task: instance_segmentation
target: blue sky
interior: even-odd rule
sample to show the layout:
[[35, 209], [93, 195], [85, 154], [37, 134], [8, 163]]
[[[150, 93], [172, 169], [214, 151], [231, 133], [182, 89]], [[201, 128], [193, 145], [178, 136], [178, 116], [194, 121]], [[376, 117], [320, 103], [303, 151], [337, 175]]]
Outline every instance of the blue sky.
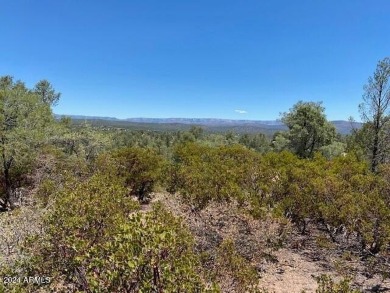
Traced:
[[53, 111], [57, 113], [108, 116], [121, 118], [136, 117], [203, 117], [266, 120], [279, 118], [279, 113], [286, 111], [297, 101], [323, 101], [328, 119], [346, 119], [351, 115], [358, 119], [358, 108], [366, 81], [375, 69], [377, 62], [390, 54], [389, 20], [390, 2], [386, 0], [336, 0], [259, 1], [206, 0], [188, 1], [126, 0], [111, 1], [71, 0], [53, 1], [13, 0], [1, 1], [0, 20], [0, 75], [10, 74], [32, 86], [40, 79], [48, 79], [63, 96]]

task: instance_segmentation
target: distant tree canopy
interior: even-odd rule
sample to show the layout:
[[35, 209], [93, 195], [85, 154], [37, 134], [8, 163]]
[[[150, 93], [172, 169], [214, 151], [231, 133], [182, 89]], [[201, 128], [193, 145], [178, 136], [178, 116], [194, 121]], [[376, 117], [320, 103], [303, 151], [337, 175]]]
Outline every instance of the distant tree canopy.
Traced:
[[313, 156], [314, 152], [318, 150], [322, 147], [331, 144], [334, 140], [336, 136], [336, 128], [329, 122], [328, 122], [324, 113], [325, 108], [323, 107], [321, 103], [305, 102], [300, 101], [291, 108], [289, 112], [282, 114], [282, 120], [289, 129], [287, 133], [283, 134], [288, 141], [285, 142], [293, 152], [302, 158], [308, 158]]
[[3, 190], [0, 196], [0, 208], [5, 209], [11, 204], [10, 199], [15, 187], [15, 178], [21, 174], [33, 157], [35, 147], [45, 138], [45, 127], [53, 121], [53, 116], [51, 111], [49, 105], [40, 99], [39, 95], [30, 90], [20, 81], [15, 82], [11, 76], [4, 76], [0, 78], [0, 164], [1, 180]]

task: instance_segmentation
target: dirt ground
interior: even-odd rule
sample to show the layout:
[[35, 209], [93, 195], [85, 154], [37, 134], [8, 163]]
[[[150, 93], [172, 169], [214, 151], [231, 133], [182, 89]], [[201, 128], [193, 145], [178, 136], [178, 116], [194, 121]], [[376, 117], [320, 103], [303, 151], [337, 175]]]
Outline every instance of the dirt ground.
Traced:
[[262, 273], [260, 282], [261, 286], [272, 292], [272, 291], [280, 293], [300, 293], [303, 289], [307, 292], [315, 292], [317, 287], [317, 283], [314, 277], [323, 274], [330, 274], [332, 271], [325, 270], [315, 263], [308, 261], [303, 257], [298, 254], [288, 250], [289, 249], [281, 249], [275, 253], [278, 263], [270, 264], [264, 268], [264, 273]]
[[[291, 230], [289, 238], [281, 249], [268, 248], [269, 239], [275, 240], [280, 233], [274, 223], [267, 221], [254, 221], [244, 215], [237, 215], [237, 210], [234, 206], [218, 205], [212, 204], [195, 215], [190, 206], [181, 203], [178, 197], [165, 193], [156, 193], [151, 203], [156, 202], [162, 202], [172, 213], [182, 218], [194, 234], [197, 241], [203, 249], [207, 249], [218, 244], [223, 239], [227, 238], [236, 239], [237, 247], [241, 254], [252, 261], [253, 265], [259, 270], [259, 287], [275, 293], [315, 292], [318, 286], [315, 278], [323, 274], [331, 276], [337, 282], [347, 276], [351, 276], [351, 282], [355, 288], [365, 292], [390, 292], [390, 279], [383, 280], [381, 276], [368, 273], [363, 263], [358, 257], [346, 258], [335, 252], [336, 248], [332, 246], [328, 248], [319, 247], [315, 244], [319, 236], [317, 231], [315, 235], [299, 236], [296, 231]], [[151, 204], [143, 206], [144, 211], [151, 209]], [[272, 255], [271, 259], [261, 257], [265, 255]], [[231, 290], [225, 288], [224, 292]]]
[[[265, 268], [265, 272], [261, 276], [260, 285], [272, 292], [273, 291], [277, 293], [299, 293], [303, 290], [306, 292], [315, 292], [317, 287], [317, 283], [314, 277], [318, 277], [322, 274], [326, 274], [331, 276], [338, 282], [341, 278], [331, 263], [332, 270], [324, 267], [324, 263], [320, 261], [315, 262], [308, 259], [300, 253], [294, 252], [288, 249], [281, 249], [274, 254], [278, 260], [278, 262], [274, 264], [270, 264]], [[364, 292], [390, 292], [390, 280], [382, 280], [380, 276], [376, 276], [368, 277], [361, 274], [356, 274], [353, 280], [356, 284], [357, 289], [361, 290]]]

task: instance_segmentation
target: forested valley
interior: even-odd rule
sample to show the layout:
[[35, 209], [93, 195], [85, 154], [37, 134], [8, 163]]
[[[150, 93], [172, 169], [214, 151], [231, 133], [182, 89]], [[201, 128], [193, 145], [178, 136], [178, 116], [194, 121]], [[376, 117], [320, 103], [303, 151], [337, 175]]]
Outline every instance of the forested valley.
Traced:
[[324, 105], [318, 102], [298, 102], [280, 117], [289, 130], [268, 135], [257, 133], [213, 133], [195, 125], [188, 131], [157, 131], [74, 124], [70, 118], [55, 119], [51, 108], [62, 98], [49, 82], [44, 79], [31, 88], [9, 76], [0, 77], [0, 252], [1, 292], [278, 292], [281, 280], [290, 281], [291, 292], [390, 292], [390, 60], [386, 58], [377, 64], [376, 70], [365, 85], [361, 105], [350, 105], [360, 109], [364, 126], [342, 136], [326, 118]]

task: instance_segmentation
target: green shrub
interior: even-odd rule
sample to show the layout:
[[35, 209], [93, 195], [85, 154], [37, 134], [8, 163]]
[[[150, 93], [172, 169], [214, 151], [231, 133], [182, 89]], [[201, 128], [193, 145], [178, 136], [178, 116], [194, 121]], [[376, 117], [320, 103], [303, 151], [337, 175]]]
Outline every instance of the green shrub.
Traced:
[[134, 147], [124, 148], [116, 151], [110, 154], [104, 154], [98, 157], [96, 161], [96, 168], [105, 173], [114, 175], [122, 179], [125, 186], [130, 190], [130, 194], [135, 195], [141, 201], [147, 200], [155, 185], [161, 179], [164, 162], [163, 158], [153, 151], [153, 150]]
[[26, 260], [24, 267], [27, 275], [40, 275], [51, 276], [60, 281], [66, 275], [64, 282], [74, 284], [82, 287], [84, 270], [91, 251], [99, 249], [108, 241], [112, 240], [120, 224], [125, 222], [129, 214], [139, 209], [139, 204], [126, 197], [127, 191], [118, 181], [111, 177], [98, 174], [83, 182], [68, 182], [66, 187], [57, 194], [52, 213], [48, 216], [44, 223], [46, 230], [44, 236], [40, 238], [32, 238], [26, 246], [26, 252], [31, 255], [31, 259]]
[[233, 241], [229, 240], [224, 240], [218, 248], [216, 261], [217, 263], [217, 272], [220, 278], [229, 278], [238, 292], [263, 292], [258, 288], [258, 284], [259, 278], [256, 269], [244, 258], [236, 251]]
[[350, 285], [350, 280], [348, 279], [344, 279], [337, 283], [333, 281], [331, 277], [327, 275], [320, 275], [322, 276], [315, 278], [317, 279], [318, 287], [316, 291], [316, 293], [359, 293], [362, 291], [352, 289]]
[[[45, 220], [46, 232], [43, 236], [30, 239], [25, 248], [26, 260], [14, 269], [20, 274], [30, 276], [38, 275], [51, 277], [53, 282], [43, 287], [46, 291], [57, 290], [64, 292], [183, 292], [214, 292], [218, 289], [207, 289], [203, 279], [204, 275], [199, 264], [198, 258], [194, 252], [194, 241], [191, 235], [179, 220], [160, 206], [155, 206], [152, 212], [146, 213], [139, 211], [139, 204], [127, 197], [127, 190], [120, 181], [111, 176], [96, 174], [84, 182], [68, 182], [66, 187], [56, 195], [56, 201], [52, 212]], [[26, 291], [36, 291], [37, 285], [22, 284]], [[16, 290], [19, 286], [14, 286], [9, 289]]]
[[209, 147], [194, 143], [186, 143], [176, 147], [174, 154], [174, 162], [170, 169], [168, 190], [173, 191], [179, 191], [185, 199], [199, 209], [203, 208], [211, 201], [228, 201], [234, 199], [243, 200], [244, 194], [244, 189], [240, 186], [243, 182], [244, 171], [243, 166], [250, 162], [250, 154], [255, 153], [240, 146], [235, 146]]
[[152, 212], [147, 214], [137, 213], [131, 215], [127, 222], [122, 224], [113, 240], [106, 243], [103, 248], [94, 250], [90, 256], [87, 279], [94, 292], [202, 292], [207, 291], [199, 274], [199, 261], [193, 250], [194, 241], [191, 235], [175, 217], [160, 206], [156, 206]]
[[48, 205], [52, 195], [54, 194], [57, 189], [57, 186], [55, 181], [50, 179], [44, 179], [41, 183], [37, 191], [36, 196], [40, 202], [43, 206], [47, 206]]

